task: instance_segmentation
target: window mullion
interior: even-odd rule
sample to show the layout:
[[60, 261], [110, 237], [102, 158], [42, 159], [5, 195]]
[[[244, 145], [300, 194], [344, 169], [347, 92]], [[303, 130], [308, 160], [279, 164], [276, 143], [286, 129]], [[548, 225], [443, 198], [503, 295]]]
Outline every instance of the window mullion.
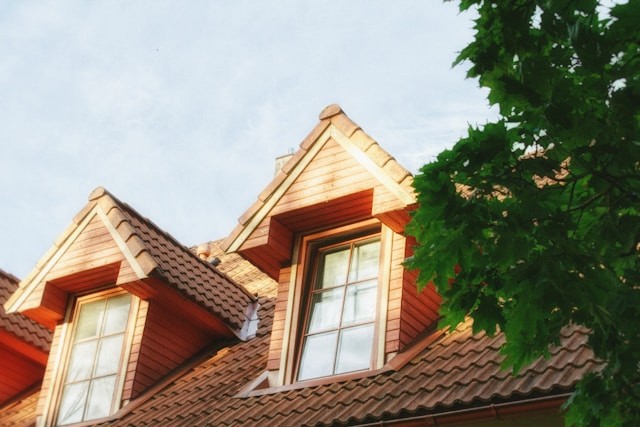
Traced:
[[338, 325], [336, 331], [336, 340], [337, 340], [334, 352], [333, 359], [332, 374], [335, 374], [337, 358], [341, 340], [342, 321], [345, 301], [346, 297], [346, 289], [347, 287], [346, 284], [342, 286], [342, 297], [339, 316]]

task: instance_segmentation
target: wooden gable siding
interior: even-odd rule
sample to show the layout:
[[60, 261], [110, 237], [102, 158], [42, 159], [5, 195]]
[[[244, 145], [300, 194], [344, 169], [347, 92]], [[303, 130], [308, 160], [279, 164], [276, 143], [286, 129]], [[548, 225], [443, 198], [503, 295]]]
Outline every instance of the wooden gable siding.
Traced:
[[146, 383], [146, 379], [141, 373], [138, 377], [136, 370], [140, 356], [142, 339], [143, 337], [148, 310], [149, 302], [140, 299], [136, 316], [132, 340], [132, 344], [126, 370], [123, 388], [122, 399], [123, 402], [132, 399], [136, 395], [140, 393], [144, 387], [148, 387], [154, 383], [150, 378]]
[[43, 416], [48, 402], [54, 398], [54, 393], [58, 391], [54, 389], [55, 373], [58, 368], [58, 354], [60, 351], [60, 342], [65, 326], [64, 324], [60, 324], [55, 327], [50, 348], [49, 356], [42, 381], [41, 390], [36, 409], [36, 418]]
[[271, 335], [270, 346], [268, 355], [267, 368], [265, 369], [274, 371], [280, 368], [282, 350], [283, 346], [287, 306], [289, 295], [289, 289], [291, 278], [291, 267], [280, 269], [280, 275], [279, 279], [277, 296], [275, 306]]
[[[293, 239], [294, 233], [315, 231], [369, 219], [371, 215], [371, 208], [373, 197], [373, 191], [365, 190], [342, 197], [281, 214], [276, 217], [266, 217], [244, 245], [240, 253], [248, 260], [259, 267], [273, 279], [278, 280], [281, 265], [288, 265], [291, 261]], [[266, 246], [270, 250], [265, 250]]]
[[[374, 214], [384, 221], [389, 221], [393, 230], [401, 232], [409, 216], [401, 212], [406, 208], [403, 202], [393, 193], [340, 143], [329, 137], [301, 171], [289, 171], [296, 174], [295, 179], [288, 187], [284, 188], [270, 186], [259, 198], [265, 204], [274, 203], [267, 214], [250, 231], [238, 249], [240, 253], [274, 279], [278, 280], [280, 265], [287, 264], [290, 260], [293, 237], [294, 233], [316, 231], [372, 218]], [[249, 217], [241, 220], [250, 223]]]
[[165, 375], [191, 357], [213, 340], [211, 335], [180, 316], [167, 316], [168, 309], [159, 304], [142, 302], [138, 315], [125, 383], [123, 396], [123, 400], [133, 399]]
[[387, 319], [385, 343], [385, 352], [386, 354], [398, 351], [400, 348], [400, 325], [402, 302], [403, 293], [402, 291], [403, 285], [404, 269], [402, 265], [405, 253], [405, 240], [404, 236], [393, 233], [391, 264], [387, 313]]
[[13, 350], [3, 339], [0, 343], [0, 366], [2, 370], [2, 375], [0, 375], [0, 405], [41, 380], [44, 373], [45, 367], [38, 363]]
[[432, 284], [419, 293], [416, 286], [417, 272], [406, 270], [402, 264], [406, 258], [412, 255], [412, 246], [408, 238], [398, 233], [394, 233], [393, 241], [387, 317], [387, 327], [385, 341], [385, 354], [393, 353], [401, 350], [414, 338], [437, 320], [440, 298]]
[[105, 225], [101, 219], [96, 215], [91, 220], [84, 229], [47, 274], [44, 281], [50, 281], [107, 265], [119, 263], [124, 260], [124, 256]]
[[374, 188], [382, 184], [372, 175], [333, 139], [329, 139], [322, 148], [282, 196], [268, 215], [274, 216], [308, 206], [314, 205], [345, 196], [357, 192]]
[[81, 294], [98, 288], [116, 283], [120, 273], [126, 276], [131, 269], [129, 265], [117, 244], [100, 218], [96, 214], [77, 237], [59, 257], [51, 268], [40, 281], [41, 285], [32, 291], [21, 306], [21, 310], [24, 314], [53, 329], [56, 323], [63, 319], [66, 307], [68, 293]]

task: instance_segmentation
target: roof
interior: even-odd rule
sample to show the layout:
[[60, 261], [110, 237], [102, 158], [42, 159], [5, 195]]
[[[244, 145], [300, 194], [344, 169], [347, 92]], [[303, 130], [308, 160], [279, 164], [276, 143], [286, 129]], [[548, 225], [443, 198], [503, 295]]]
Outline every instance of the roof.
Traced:
[[37, 263], [36, 267], [25, 280], [21, 282], [18, 291], [13, 294], [7, 304], [14, 308], [35, 288], [42, 285], [47, 272], [70, 245], [84, 225], [97, 215], [104, 222], [137, 275], [137, 280], [153, 276], [161, 279], [181, 295], [216, 315], [235, 328], [240, 329], [246, 319], [245, 312], [248, 305], [256, 300], [247, 290], [210, 264], [200, 259], [187, 248], [128, 205], [119, 200], [103, 188], [99, 187], [93, 191], [89, 197], [89, 202], [74, 219], [72, 223], [45, 256]]
[[[429, 344], [400, 368], [362, 378], [316, 386], [255, 393], [246, 398], [245, 388], [265, 371], [275, 299], [274, 293], [277, 284], [238, 255], [220, 251], [220, 241], [206, 243], [210, 249], [209, 260], [217, 256], [221, 261], [218, 268], [237, 280], [242, 277], [257, 281], [261, 293], [259, 314], [261, 322], [255, 338], [245, 342], [236, 342], [206, 352], [190, 366], [183, 366], [165, 381], [142, 395], [127, 408], [121, 418], [110, 421], [104, 425], [150, 425], [185, 426], [209, 424], [214, 425], [350, 425], [430, 414], [434, 415], [503, 402], [522, 401], [542, 396], [565, 395], [585, 373], [599, 369], [600, 365], [587, 345], [587, 331], [582, 328], [564, 328], [560, 347], [552, 349], [549, 360], [540, 358], [515, 377], [500, 368], [504, 357], [498, 352], [505, 338], [501, 333], [491, 338], [483, 333], [473, 334], [470, 320], [444, 335], [438, 332], [421, 340]], [[13, 419], [28, 419], [35, 411], [36, 400], [32, 394], [0, 411], [0, 425]]]
[[20, 340], [29, 344], [46, 353], [48, 353], [50, 347], [52, 336], [52, 332], [38, 323], [19, 313], [6, 313], [3, 304], [18, 287], [19, 279], [1, 269], [0, 270], [0, 327]]
[[193, 248], [192, 251], [201, 250], [206, 258], [207, 263], [212, 263], [216, 258], [220, 261], [216, 268], [230, 277], [238, 283], [242, 283], [247, 290], [252, 294], [256, 294], [265, 297], [276, 297], [278, 284], [266, 274], [249, 263], [237, 253], [226, 253], [221, 247], [223, 240], [217, 240], [204, 243]]
[[[211, 425], [349, 425], [429, 414], [435, 414], [493, 403], [567, 393], [584, 374], [600, 366], [586, 346], [587, 335], [585, 329], [571, 328], [563, 331], [562, 346], [552, 350], [550, 360], [539, 359], [515, 378], [499, 367], [503, 359], [498, 351], [505, 338], [500, 334], [492, 338], [484, 334], [472, 335], [470, 322], [466, 322], [423, 351], [396, 372], [392, 371], [369, 377], [312, 387], [300, 388], [247, 397], [236, 397], [238, 393], [265, 370], [270, 335], [262, 330], [255, 339], [219, 350], [119, 420], [112, 421], [109, 425], [168, 425], [172, 426]], [[272, 301], [263, 305], [262, 317], [273, 309]]]

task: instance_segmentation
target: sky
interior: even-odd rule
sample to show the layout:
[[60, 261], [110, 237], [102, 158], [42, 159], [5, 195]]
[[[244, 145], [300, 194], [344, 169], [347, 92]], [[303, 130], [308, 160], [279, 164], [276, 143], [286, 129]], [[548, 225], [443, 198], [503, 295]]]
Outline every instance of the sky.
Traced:
[[275, 158], [296, 148], [316, 124], [323, 107], [335, 103], [404, 166], [414, 173], [465, 134], [468, 125], [480, 125], [496, 115], [475, 80], [465, 80], [466, 67], [451, 67], [458, 52], [472, 39], [472, 15], [459, 13], [454, 3], [435, 0], [389, 1], [366, 0], [309, 2], [295, 1], [108, 1], [72, 2], [8, 0], [0, 3], [0, 268], [22, 278], [28, 274], [87, 201], [90, 191], [101, 185], [187, 246], [225, 237], [272, 178]]

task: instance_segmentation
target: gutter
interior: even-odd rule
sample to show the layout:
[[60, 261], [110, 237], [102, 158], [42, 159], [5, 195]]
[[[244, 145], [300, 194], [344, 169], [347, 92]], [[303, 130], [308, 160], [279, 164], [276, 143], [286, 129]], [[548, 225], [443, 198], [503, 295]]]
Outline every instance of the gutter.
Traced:
[[531, 399], [525, 401], [509, 402], [478, 407], [451, 411], [434, 414], [430, 414], [407, 418], [376, 422], [357, 425], [362, 427], [387, 426], [417, 427], [450, 425], [453, 424], [484, 421], [497, 420], [533, 412], [541, 412], [546, 410], [559, 409], [562, 404], [571, 396], [571, 392], [562, 394]]

